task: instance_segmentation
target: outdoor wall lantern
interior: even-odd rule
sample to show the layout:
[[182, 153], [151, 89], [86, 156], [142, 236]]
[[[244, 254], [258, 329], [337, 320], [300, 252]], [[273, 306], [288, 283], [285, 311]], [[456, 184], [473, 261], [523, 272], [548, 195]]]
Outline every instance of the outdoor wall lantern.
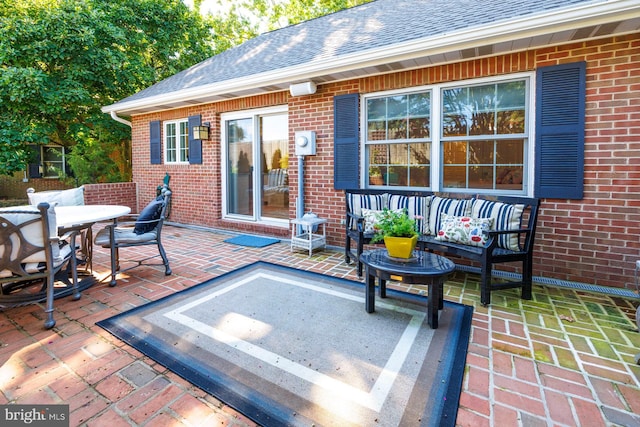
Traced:
[[197, 126], [193, 126], [192, 131], [192, 136], [194, 140], [207, 140], [209, 139], [209, 135], [210, 123], [206, 122], [201, 125]]
[[291, 84], [289, 88], [291, 96], [298, 96], [314, 94], [317, 88], [315, 83], [311, 81], [295, 84]]

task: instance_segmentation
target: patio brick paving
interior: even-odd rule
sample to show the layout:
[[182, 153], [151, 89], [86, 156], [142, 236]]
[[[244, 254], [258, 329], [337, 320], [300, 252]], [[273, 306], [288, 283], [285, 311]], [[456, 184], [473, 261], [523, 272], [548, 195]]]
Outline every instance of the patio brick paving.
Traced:
[[[247, 264], [262, 260], [358, 281], [354, 267], [345, 265], [340, 250], [324, 250], [308, 258], [306, 252], [291, 252], [287, 241], [261, 249], [234, 246], [223, 242], [229, 234], [166, 225], [163, 234], [174, 275], [165, 277], [163, 267], [139, 267], [120, 276], [114, 289], [101, 282], [84, 291], [80, 302], [67, 298], [55, 301], [57, 327], [49, 331], [43, 329], [43, 312], [41, 306], [28, 306], [0, 312], [0, 403], [65, 403], [70, 405], [71, 425], [104, 426], [251, 426], [255, 424], [224, 404], [113, 337], [94, 322], [173, 293]], [[492, 305], [484, 308], [480, 303], [478, 275], [457, 271], [445, 285], [445, 299], [474, 306], [473, 326], [457, 423], [462, 426], [640, 426], [640, 367], [635, 364], [634, 357], [640, 350], [640, 336], [635, 327], [636, 301], [583, 291], [535, 285], [532, 301], [522, 301], [517, 290], [492, 292]], [[109, 261], [107, 250], [95, 248], [94, 270], [97, 276], [107, 276]], [[155, 254], [152, 247], [133, 248], [138, 253]], [[424, 292], [419, 286], [406, 288], [409, 292]]]

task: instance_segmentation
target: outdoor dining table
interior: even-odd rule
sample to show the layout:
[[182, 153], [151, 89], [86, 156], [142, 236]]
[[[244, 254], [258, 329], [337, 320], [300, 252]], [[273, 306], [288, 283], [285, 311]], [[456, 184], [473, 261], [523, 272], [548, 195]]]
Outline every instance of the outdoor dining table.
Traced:
[[[90, 230], [95, 223], [103, 221], [114, 220], [131, 212], [131, 208], [127, 206], [117, 205], [78, 205], [76, 206], [56, 206], [55, 209], [58, 234], [61, 236], [71, 231], [75, 231]], [[89, 238], [84, 249], [86, 250], [87, 262], [90, 270], [92, 269], [91, 265], [92, 249], [93, 241]], [[86, 281], [88, 284], [93, 282]], [[81, 290], [84, 287], [80, 286]]]
[[98, 222], [115, 219], [128, 214], [132, 211], [130, 207], [118, 205], [80, 205], [78, 206], [56, 206], [55, 209], [57, 225], [60, 230], [80, 228], [87, 228]]

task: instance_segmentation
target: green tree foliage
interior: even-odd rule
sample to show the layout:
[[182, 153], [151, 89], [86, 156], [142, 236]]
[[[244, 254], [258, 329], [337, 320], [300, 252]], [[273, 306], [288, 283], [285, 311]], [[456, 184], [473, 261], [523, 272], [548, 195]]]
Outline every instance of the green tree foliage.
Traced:
[[27, 144], [57, 144], [73, 148], [70, 163], [80, 183], [102, 180], [127, 180], [130, 168], [130, 129], [101, 112], [99, 108], [128, 96], [211, 56], [213, 35], [201, 16], [178, 0], [4, 0], [0, 5], [0, 174], [10, 174], [24, 169], [29, 159]]
[[218, 0], [221, 9], [227, 11], [209, 17], [209, 22], [215, 33], [215, 51], [219, 52], [240, 44], [256, 36], [264, 31], [274, 30], [304, 21], [370, 2], [372, 0], [236, 0], [230, 5], [228, 0]]
[[275, 29], [363, 3], [370, 0], [240, 0], [219, 2], [227, 6], [227, 13], [203, 16], [198, 13], [202, 0], [194, 0], [191, 10], [180, 0], [5, 0], [0, 3], [0, 175], [24, 170], [32, 152], [30, 144], [56, 144], [72, 148], [67, 160], [75, 175], [76, 183], [126, 181], [130, 179], [130, 129], [101, 112], [100, 108], [120, 100], [209, 57], [239, 44], [266, 30]]
[[293, 25], [297, 23], [325, 15], [348, 8], [367, 3], [372, 0], [291, 0], [287, 1], [265, 0], [247, 0], [248, 7], [256, 11], [259, 16], [265, 16], [269, 25], [269, 30], [273, 30], [288, 25]]

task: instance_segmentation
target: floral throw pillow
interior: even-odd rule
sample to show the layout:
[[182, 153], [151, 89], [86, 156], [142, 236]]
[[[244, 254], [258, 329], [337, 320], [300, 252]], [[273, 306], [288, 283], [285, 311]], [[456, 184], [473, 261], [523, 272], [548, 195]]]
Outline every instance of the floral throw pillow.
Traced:
[[[363, 230], [365, 234], [373, 234], [376, 230], [376, 224], [381, 220], [384, 210], [374, 210], [363, 208], [361, 211], [362, 216], [364, 219], [364, 230]], [[392, 209], [393, 212], [403, 212], [405, 209]]]
[[441, 227], [435, 238], [437, 240], [474, 246], [486, 246], [488, 236], [484, 233], [490, 230], [493, 223], [493, 218], [475, 218], [468, 216], [453, 216], [442, 213], [440, 224]]
[[375, 226], [379, 221], [381, 216], [382, 210], [375, 210], [363, 208], [361, 210], [362, 217], [364, 218], [364, 230], [363, 230], [365, 234], [373, 234], [375, 230]]
[[460, 199], [446, 198], [437, 196], [433, 196], [430, 205], [430, 210], [428, 218], [429, 225], [428, 228], [428, 234], [435, 236], [439, 233], [437, 232], [442, 229], [441, 223], [441, 215], [444, 214], [455, 216], [471, 216], [471, 199]]

